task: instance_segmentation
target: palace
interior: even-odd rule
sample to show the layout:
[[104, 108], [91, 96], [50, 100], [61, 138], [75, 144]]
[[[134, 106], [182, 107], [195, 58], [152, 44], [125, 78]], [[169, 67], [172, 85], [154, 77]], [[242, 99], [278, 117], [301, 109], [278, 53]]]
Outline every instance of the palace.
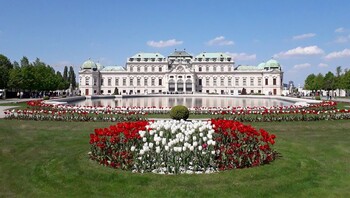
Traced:
[[79, 88], [82, 95], [144, 94], [154, 94], [158, 93], [169, 94], [185, 94], [198, 93], [237, 95], [244, 94], [281, 95], [282, 91], [283, 73], [280, 65], [276, 60], [272, 59], [257, 66], [240, 66], [234, 67], [234, 63], [233, 58], [224, 53], [209, 53], [203, 52], [196, 56], [191, 55], [185, 51], [175, 51], [167, 57], [159, 53], [138, 53], [128, 59], [125, 67], [121, 66], [103, 66], [90, 60], [85, 61], [82, 65], [79, 74], [80, 83]]

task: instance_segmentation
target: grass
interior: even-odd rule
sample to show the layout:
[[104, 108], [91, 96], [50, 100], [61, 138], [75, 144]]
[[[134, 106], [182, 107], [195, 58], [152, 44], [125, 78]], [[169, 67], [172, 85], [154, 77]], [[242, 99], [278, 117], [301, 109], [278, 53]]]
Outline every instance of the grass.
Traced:
[[88, 159], [89, 143], [89, 135], [95, 128], [108, 126], [112, 123], [52, 122], [45, 122], [9, 120], [0, 119], [0, 197], [122, 197], [350, 197], [350, 150], [349, 146], [350, 138], [350, 121], [294, 122], [272, 123], [250, 123], [255, 127], [264, 129], [277, 135], [275, 148], [283, 156], [270, 164], [254, 168], [227, 171], [208, 175], [179, 175], [175, 176], [148, 174], [136, 174], [104, 167]]

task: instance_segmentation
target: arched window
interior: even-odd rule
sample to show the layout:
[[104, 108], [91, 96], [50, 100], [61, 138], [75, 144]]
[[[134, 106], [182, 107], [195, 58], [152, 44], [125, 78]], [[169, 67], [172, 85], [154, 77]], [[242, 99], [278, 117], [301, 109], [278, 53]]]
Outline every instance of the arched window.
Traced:
[[185, 85], [186, 83], [186, 92], [191, 92], [192, 90], [192, 80], [191, 79], [187, 79]]
[[169, 90], [170, 92], [174, 92], [175, 90], [175, 81], [172, 79], [170, 79], [168, 83], [169, 85]]

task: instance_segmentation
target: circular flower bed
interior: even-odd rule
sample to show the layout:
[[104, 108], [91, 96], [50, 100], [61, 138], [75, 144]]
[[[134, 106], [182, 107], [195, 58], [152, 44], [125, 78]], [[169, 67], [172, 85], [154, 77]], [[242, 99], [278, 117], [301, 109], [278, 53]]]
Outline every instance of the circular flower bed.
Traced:
[[236, 121], [228, 120], [194, 121], [192, 122], [170, 120], [151, 122], [143, 121], [118, 123], [108, 128], [100, 129], [95, 129], [95, 133], [90, 134], [91, 153], [89, 152], [90, 158], [104, 165], [142, 173], [145, 172], [151, 172], [163, 174], [196, 173], [207, 173], [237, 168], [242, 168], [256, 166], [274, 161], [276, 153], [271, 147], [275, 142], [274, 140], [276, 136], [267, 132], [263, 129], [257, 130], [250, 126]]

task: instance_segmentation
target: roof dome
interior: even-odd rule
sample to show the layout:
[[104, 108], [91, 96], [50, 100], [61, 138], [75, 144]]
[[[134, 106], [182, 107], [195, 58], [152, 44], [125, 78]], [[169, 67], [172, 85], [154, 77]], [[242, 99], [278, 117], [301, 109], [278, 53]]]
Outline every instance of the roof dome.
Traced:
[[260, 68], [264, 68], [265, 67], [265, 63], [263, 62], [261, 63], [256, 67]]
[[98, 62], [97, 64], [96, 62], [97, 70], [101, 70], [105, 67], [103, 66]]
[[88, 60], [83, 63], [81, 68], [84, 69], [97, 69], [97, 65], [92, 61], [90, 59]]
[[275, 60], [274, 59], [270, 59], [270, 60], [266, 62], [265, 67], [266, 68], [267, 67], [273, 69], [273, 68], [277, 69], [280, 68], [280, 64]]

